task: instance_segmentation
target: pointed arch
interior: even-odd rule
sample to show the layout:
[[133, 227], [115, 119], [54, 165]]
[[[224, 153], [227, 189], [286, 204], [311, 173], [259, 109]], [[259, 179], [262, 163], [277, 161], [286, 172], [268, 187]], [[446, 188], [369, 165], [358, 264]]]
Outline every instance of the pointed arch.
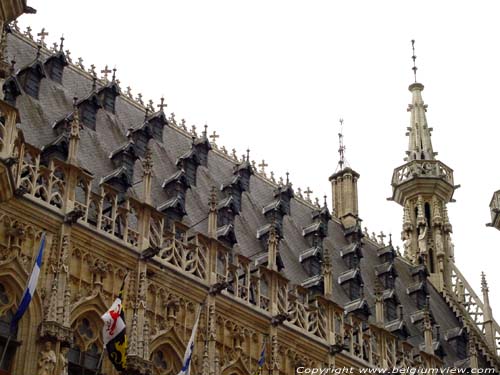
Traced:
[[82, 299], [74, 305], [71, 311], [70, 316], [70, 321], [72, 325], [80, 317], [87, 313], [92, 314], [96, 314], [98, 319], [102, 313], [106, 311], [109, 307], [101, 293], [98, 293], [91, 296]]
[[73, 309], [71, 313], [71, 324], [74, 340], [68, 352], [69, 369], [75, 373], [83, 373], [83, 371], [94, 372], [98, 370], [99, 360], [101, 356], [103, 345], [101, 332], [103, 324], [100, 317], [101, 313], [106, 310], [106, 304], [102, 297], [101, 292], [95, 295], [81, 300]]
[[185, 345], [174, 328], [169, 329], [169, 330], [161, 332], [154, 338], [150, 344], [150, 359], [156, 372], [152, 374], [176, 374], [180, 371], [182, 364], [182, 360], [185, 350]]
[[221, 375], [251, 375], [250, 371], [245, 364], [242, 359], [240, 355], [237, 359], [229, 363], [229, 364], [222, 368], [221, 373]]

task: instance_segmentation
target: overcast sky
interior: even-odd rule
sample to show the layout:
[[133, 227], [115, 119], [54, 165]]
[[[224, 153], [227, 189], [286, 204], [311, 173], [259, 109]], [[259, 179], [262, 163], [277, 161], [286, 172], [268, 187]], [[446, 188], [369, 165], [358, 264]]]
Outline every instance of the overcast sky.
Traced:
[[83, 57], [85, 66], [96, 65], [99, 72], [105, 65], [116, 66], [123, 89], [130, 85], [134, 94], [142, 92], [144, 99], [157, 101], [164, 94], [170, 112], [202, 128], [205, 123], [220, 134], [218, 145], [237, 149], [240, 156], [249, 146], [252, 159], [266, 161], [278, 177], [288, 171], [295, 188], [310, 186], [316, 197], [331, 192], [328, 178], [335, 170], [338, 159], [338, 119], [343, 117], [347, 159], [351, 167], [361, 174], [359, 185], [359, 214], [370, 231], [393, 232], [396, 244], [400, 244], [403, 208], [385, 199], [392, 194], [390, 183], [393, 169], [402, 164], [407, 144], [405, 132], [410, 120], [406, 108], [411, 99], [407, 86], [413, 82], [410, 39], [415, 39], [419, 82], [425, 85], [423, 97], [428, 106], [428, 125], [434, 128], [433, 145], [439, 159], [455, 170], [455, 183], [463, 186], [454, 194], [457, 202], [449, 205], [450, 219], [453, 225], [456, 263], [480, 296], [480, 271], [487, 273], [495, 316], [500, 319], [500, 231], [484, 226], [490, 219], [488, 206], [492, 193], [500, 188], [499, 149], [500, 24], [498, 18], [500, 5], [495, 1], [325, 1], [257, 0], [97, 1], [29, 0], [28, 4], [37, 9], [37, 15], [23, 15], [19, 23], [24, 27], [30, 25], [37, 33], [44, 26], [49, 33], [49, 45], [64, 34], [72, 58]]

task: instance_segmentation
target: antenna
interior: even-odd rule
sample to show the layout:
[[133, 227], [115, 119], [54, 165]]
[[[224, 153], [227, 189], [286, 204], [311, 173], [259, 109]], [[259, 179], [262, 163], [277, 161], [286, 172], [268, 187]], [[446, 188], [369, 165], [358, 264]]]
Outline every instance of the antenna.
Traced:
[[415, 40], [411, 40], [412, 48], [413, 56], [412, 54], [413, 65], [412, 69], [414, 73], [414, 78], [416, 84], [417, 81], [417, 73], [416, 60], [415, 49], [414, 44], [415, 46]]
[[339, 170], [342, 170], [345, 163], [345, 150], [346, 148], [343, 141], [344, 136], [343, 135], [343, 123], [344, 121], [341, 117], [339, 120], [340, 126], [340, 130], [338, 134], [339, 140], [339, 150], [338, 148], [339, 156], [339, 160], [338, 164]]

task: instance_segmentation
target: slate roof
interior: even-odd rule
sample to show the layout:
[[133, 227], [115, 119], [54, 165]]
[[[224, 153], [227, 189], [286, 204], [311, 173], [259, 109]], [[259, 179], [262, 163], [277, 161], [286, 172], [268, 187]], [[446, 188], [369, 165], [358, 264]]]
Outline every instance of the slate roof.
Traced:
[[[39, 148], [58, 142], [58, 134], [53, 127], [57, 122], [71, 115], [73, 108], [73, 97], [86, 98], [91, 95], [92, 81], [89, 74], [71, 64], [65, 68], [61, 85], [46, 77], [41, 80], [39, 99], [35, 99], [24, 93], [17, 97], [16, 105], [20, 112], [22, 120], [20, 126], [27, 142]], [[144, 124], [145, 110], [122, 95], [117, 96], [114, 114], [100, 108], [97, 112], [96, 131], [83, 127], [80, 133], [80, 144], [77, 157], [78, 163], [93, 174], [95, 191], [100, 180], [115, 173], [117, 169], [109, 158], [128, 142], [127, 131], [139, 128]], [[335, 302], [352, 310], [366, 303], [372, 314], [369, 319], [374, 319], [374, 290], [376, 271], [390, 267], [378, 256], [391, 251], [366, 238], [362, 241], [362, 258], [358, 261], [363, 282], [363, 301], [352, 301], [338, 282], [352, 272], [342, 257], [354, 251], [356, 247], [346, 239], [342, 225], [334, 218], [328, 221], [328, 235], [323, 241], [323, 246], [329, 249], [334, 272], [333, 294]], [[276, 185], [254, 174], [250, 178], [250, 190], [242, 192], [240, 213], [234, 218], [234, 231], [237, 241], [235, 245], [239, 253], [252, 259], [262, 258], [266, 251], [264, 244], [257, 237], [258, 230], [270, 224], [263, 214], [277, 205], [274, 193]], [[292, 198], [290, 202], [290, 215], [284, 215], [279, 252], [284, 264], [283, 274], [295, 284], [316, 284], [317, 278], [308, 274], [299, 260], [311, 246], [304, 236], [317, 228], [312, 219], [315, 208], [300, 199]], [[207, 233], [207, 222], [202, 220], [208, 213], [208, 203], [211, 186], [224, 187], [235, 179], [235, 162], [217, 150], [210, 150], [208, 154], [207, 166], [197, 166], [197, 184], [186, 191], [184, 223], [188, 226], [197, 223], [192, 230]], [[152, 202], [155, 207], [174, 205], [178, 203], [175, 198], [169, 200], [161, 184], [174, 178], [181, 172], [176, 165], [178, 158], [190, 156], [192, 139], [177, 126], [170, 123], [163, 128], [163, 141], [149, 140], [154, 166], [153, 173]], [[412, 266], [400, 257], [395, 257], [393, 264], [397, 275], [393, 292], [402, 304], [404, 313], [402, 320], [409, 333], [408, 341], [417, 348], [423, 341], [421, 323], [413, 321], [412, 315], [419, 310], [409, 293], [418, 285], [412, 275]], [[428, 285], [432, 315], [443, 332], [455, 332], [460, 330], [461, 324], [441, 296], [432, 286]], [[16, 58], [16, 66], [21, 69], [33, 63], [36, 55], [34, 43], [15, 33], [8, 36], [8, 59]], [[451, 344], [442, 337], [441, 346], [446, 354], [445, 361], [450, 364], [459, 360]], [[135, 160], [133, 182], [141, 181], [142, 171], [140, 160]], [[130, 187], [128, 193], [139, 198], [142, 191], [142, 184], [138, 182]], [[40, 59], [44, 62], [49, 55], [43, 49]], [[392, 323], [399, 327], [401, 323]], [[218, 198], [223, 202], [224, 196]]]

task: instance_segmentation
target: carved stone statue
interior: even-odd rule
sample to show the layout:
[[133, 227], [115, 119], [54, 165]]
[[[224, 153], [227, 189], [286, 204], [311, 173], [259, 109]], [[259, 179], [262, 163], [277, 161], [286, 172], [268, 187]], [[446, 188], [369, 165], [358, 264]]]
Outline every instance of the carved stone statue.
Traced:
[[449, 256], [454, 262], [454, 245], [452, 241], [450, 233], [448, 233], [447, 236], [447, 243], [449, 252]]
[[52, 349], [52, 342], [48, 341], [44, 343], [44, 349], [40, 352], [40, 356], [38, 362], [38, 370], [37, 375], [54, 375], [55, 366], [57, 361], [55, 352]]
[[419, 254], [424, 255], [424, 257], [427, 253], [427, 238], [426, 240], [427, 234], [427, 225], [421, 225], [419, 228], [418, 244]]
[[436, 255], [441, 256], [439, 255], [444, 255], [443, 237], [442, 237], [440, 229], [438, 228], [436, 231], [435, 237], [435, 241]]
[[67, 347], [62, 347], [59, 356], [59, 366], [60, 370], [59, 375], [68, 375], [68, 354], [69, 348]]
[[403, 242], [404, 252], [405, 257], [412, 261], [414, 261], [414, 255], [411, 250], [412, 237], [412, 233], [410, 232], [402, 232], [402, 238]]

